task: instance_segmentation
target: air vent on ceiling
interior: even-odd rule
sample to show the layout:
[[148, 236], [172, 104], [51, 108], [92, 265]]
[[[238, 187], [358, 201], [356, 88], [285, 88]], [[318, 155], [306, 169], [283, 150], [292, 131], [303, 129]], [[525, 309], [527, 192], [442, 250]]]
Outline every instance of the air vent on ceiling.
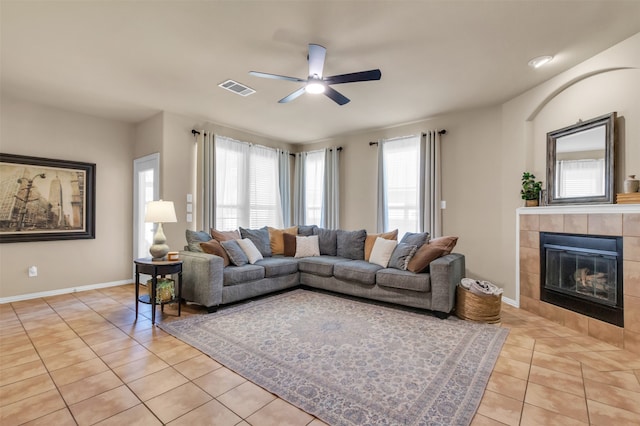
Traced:
[[242, 84], [232, 80], [228, 80], [218, 85], [220, 87], [242, 96], [247, 96], [252, 94], [256, 92], [255, 90], [248, 87]]

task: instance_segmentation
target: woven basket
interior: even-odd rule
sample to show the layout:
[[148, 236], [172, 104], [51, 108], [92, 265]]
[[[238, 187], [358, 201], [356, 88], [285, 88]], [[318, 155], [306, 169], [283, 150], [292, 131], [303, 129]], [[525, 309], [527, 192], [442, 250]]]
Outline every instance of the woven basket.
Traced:
[[459, 285], [457, 288], [456, 315], [462, 319], [487, 323], [500, 323], [501, 300], [501, 296], [490, 295], [482, 296], [477, 295], [467, 290], [463, 287]]

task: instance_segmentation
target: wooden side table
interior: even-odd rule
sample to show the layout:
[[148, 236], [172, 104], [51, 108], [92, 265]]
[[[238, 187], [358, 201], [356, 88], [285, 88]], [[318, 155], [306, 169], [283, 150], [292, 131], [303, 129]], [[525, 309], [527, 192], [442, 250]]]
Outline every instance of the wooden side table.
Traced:
[[[162, 312], [165, 303], [178, 302], [178, 317], [181, 313], [182, 268], [182, 260], [174, 261], [155, 261], [150, 258], [140, 258], [134, 260], [136, 280], [135, 286], [136, 308], [136, 318], [138, 314], [138, 301], [152, 305], [152, 324], [155, 324], [156, 293], [157, 277], [175, 274], [178, 274], [178, 280], [177, 297], [169, 301], [160, 303]], [[151, 275], [152, 279], [151, 288], [148, 295], [139, 295], [140, 273]]]

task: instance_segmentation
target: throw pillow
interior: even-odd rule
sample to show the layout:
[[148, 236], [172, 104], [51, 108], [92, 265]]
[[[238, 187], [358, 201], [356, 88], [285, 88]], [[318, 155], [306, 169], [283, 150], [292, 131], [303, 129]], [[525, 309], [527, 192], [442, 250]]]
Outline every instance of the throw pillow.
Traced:
[[247, 257], [250, 264], [255, 264], [259, 260], [263, 259], [262, 255], [253, 242], [250, 239], [246, 238], [244, 239], [236, 240], [241, 249], [243, 250]]
[[203, 252], [203, 249], [200, 247], [200, 243], [207, 242], [211, 240], [211, 236], [204, 231], [192, 231], [187, 229], [186, 234], [187, 246], [189, 251], [199, 252]]
[[271, 257], [272, 255], [270, 242], [268, 228], [265, 226], [259, 229], [247, 229], [240, 227], [240, 233], [242, 238], [248, 238], [254, 243], [256, 247], [264, 257]]
[[318, 236], [320, 255], [328, 255], [335, 256], [337, 253], [337, 231], [328, 229], [320, 228], [317, 227], [313, 229], [313, 234]]
[[351, 231], [337, 230], [337, 256], [355, 260], [364, 260], [364, 248], [366, 237], [366, 231], [364, 229], [356, 231]]
[[284, 256], [293, 257], [295, 256], [296, 252], [296, 240], [297, 236], [291, 234], [285, 233], [283, 234], [284, 248]]
[[365, 260], [369, 261], [371, 253], [377, 237], [379, 237], [390, 240], [396, 240], [397, 242], [398, 229], [389, 232], [376, 234], [367, 234], [365, 242]]
[[210, 231], [212, 238], [220, 242], [230, 240], [241, 239], [241, 236], [238, 230], [228, 231], [219, 231], [215, 229], [211, 228]]
[[388, 267], [403, 270], [407, 270], [408, 265], [412, 258], [415, 254], [417, 250], [417, 246], [404, 243], [399, 243], [395, 248], [390, 258]]
[[425, 244], [418, 249], [416, 253], [410, 261], [407, 269], [412, 272], [416, 272], [416, 273], [424, 271], [432, 261], [451, 252], [457, 243], [458, 237], [446, 236], [445, 237], [441, 237], [430, 240], [428, 244]]
[[411, 245], [415, 245], [418, 249], [429, 241], [429, 232], [418, 233], [414, 233], [408, 232], [405, 234], [400, 242], [405, 243]]
[[200, 246], [203, 252], [221, 257], [223, 260], [223, 264], [226, 268], [230, 263], [230, 260], [226, 252], [219, 242], [213, 239], [207, 242], [200, 242]]
[[280, 255], [284, 254], [284, 241], [283, 234], [286, 233], [296, 235], [298, 226], [294, 226], [284, 229], [279, 229], [268, 227], [269, 236], [272, 255]]
[[371, 252], [369, 262], [384, 267], [382, 268], [387, 268], [389, 261], [394, 250], [397, 244], [397, 240], [389, 240], [384, 238], [378, 237], [375, 242]]
[[301, 225], [299, 226], [298, 227], [298, 235], [305, 236], [312, 236], [313, 234], [313, 230], [318, 226], [314, 225]]
[[236, 266], [241, 266], [245, 265], [250, 261], [236, 240], [229, 240], [220, 242], [220, 243], [227, 253], [231, 262]]
[[318, 236], [310, 236], [306, 237], [300, 236], [296, 236], [296, 249], [295, 256], [296, 258], [316, 256], [320, 255], [318, 239]]

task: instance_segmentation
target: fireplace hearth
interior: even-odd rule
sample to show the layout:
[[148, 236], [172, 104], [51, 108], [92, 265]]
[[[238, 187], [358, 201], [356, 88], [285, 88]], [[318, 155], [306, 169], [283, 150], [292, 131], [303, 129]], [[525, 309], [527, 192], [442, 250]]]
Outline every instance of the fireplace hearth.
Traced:
[[540, 232], [540, 261], [541, 265], [540, 300], [622, 327], [624, 326], [623, 303], [622, 238], [613, 236], [585, 235]]

